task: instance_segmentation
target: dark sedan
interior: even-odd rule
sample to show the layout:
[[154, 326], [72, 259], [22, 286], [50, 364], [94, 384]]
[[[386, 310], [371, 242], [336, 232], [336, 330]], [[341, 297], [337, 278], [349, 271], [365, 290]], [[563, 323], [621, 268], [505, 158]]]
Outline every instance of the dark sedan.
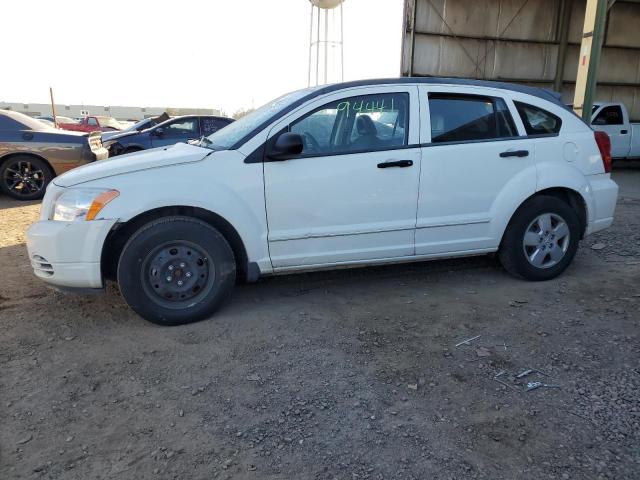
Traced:
[[0, 191], [14, 198], [24, 200], [38, 199], [42, 197], [49, 182], [56, 176], [75, 167], [108, 157], [108, 151], [103, 146], [99, 132], [87, 133], [63, 131], [52, 128], [37, 120], [21, 113], [0, 109]]
[[182, 142], [186, 143], [190, 140], [198, 140], [203, 136], [207, 136], [235, 121], [230, 118], [214, 116], [189, 115], [177, 117], [167, 120], [141, 132], [124, 132], [110, 137], [105, 143], [110, 156], [114, 156], [152, 148], [167, 146]]

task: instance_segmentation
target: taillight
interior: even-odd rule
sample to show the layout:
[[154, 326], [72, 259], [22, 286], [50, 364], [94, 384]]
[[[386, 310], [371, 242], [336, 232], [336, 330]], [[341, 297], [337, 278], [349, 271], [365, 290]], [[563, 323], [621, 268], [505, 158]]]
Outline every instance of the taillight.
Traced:
[[594, 131], [595, 139], [600, 152], [604, 167], [605, 173], [610, 173], [612, 164], [611, 151], [611, 143], [610, 138], [606, 132], [600, 131]]

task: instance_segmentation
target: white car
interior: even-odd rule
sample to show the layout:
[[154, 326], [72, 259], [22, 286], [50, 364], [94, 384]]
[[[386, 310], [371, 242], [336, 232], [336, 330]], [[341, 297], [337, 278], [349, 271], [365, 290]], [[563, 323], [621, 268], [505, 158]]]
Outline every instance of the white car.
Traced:
[[208, 318], [230, 294], [237, 279], [253, 282], [261, 276], [339, 267], [497, 253], [507, 271], [530, 280], [546, 280], [561, 274], [573, 260], [580, 238], [612, 224], [618, 189], [610, 177], [610, 146], [606, 133], [595, 132], [549, 92], [524, 86], [468, 80], [404, 78], [400, 79], [352, 82], [302, 90], [282, 96], [196, 144], [177, 144], [78, 168], [53, 179], [42, 203], [41, 219], [28, 229], [28, 252], [37, 277], [60, 287], [102, 289], [106, 279], [116, 279], [127, 302], [141, 316], [158, 324], [175, 325]]

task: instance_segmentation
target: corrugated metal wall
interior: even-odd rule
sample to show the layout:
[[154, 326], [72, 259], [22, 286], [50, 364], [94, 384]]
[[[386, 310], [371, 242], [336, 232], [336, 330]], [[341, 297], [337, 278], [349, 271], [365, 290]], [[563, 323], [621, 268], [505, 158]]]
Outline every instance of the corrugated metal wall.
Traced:
[[[405, 15], [402, 63], [402, 75], [462, 77], [514, 81], [548, 88], [552, 88], [556, 72], [561, 30], [561, 7], [563, 0], [405, 0]], [[597, 100], [623, 101], [635, 119], [640, 119], [640, 1], [617, 0], [609, 13], [603, 51], [598, 78]], [[573, 0], [569, 25], [567, 51], [563, 74], [562, 93], [566, 102], [572, 102], [586, 0]], [[415, 22], [415, 33], [411, 31]]]

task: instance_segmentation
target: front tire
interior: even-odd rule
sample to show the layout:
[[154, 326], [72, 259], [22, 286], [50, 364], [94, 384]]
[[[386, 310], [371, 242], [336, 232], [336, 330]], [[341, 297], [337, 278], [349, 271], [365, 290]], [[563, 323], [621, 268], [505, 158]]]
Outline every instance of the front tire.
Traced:
[[173, 216], [153, 221], [139, 229], [126, 243], [118, 263], [117, 278], [123, 296], [132, 309], [142, 317], [154, 323], [165, 326], [186, 324], [204, 319], [210, 316], [229, 298], [235, 283], [236, 273], [234, 254], [228, 243], [219, 231], [203, 221], [189, 217]]
[[43, 197], [47, 186], [55, 176], [47, 163], [39, 158], [26, 155], [16, 155], [4, 161], [0, 166], [0, 190], [7, 195], [15, 199], [22, 200], [35, 200]]
[[549, 280], [561, 274], [569, 265], [575, 256], [581, 234], [580, 222], [575, 211], [563, 201], [555, 197], [540, 195], [532, 198], [526, 202], [516, 211], [505, 232], [498, 256], [505, 270], [515, 276], [534, 281]]

